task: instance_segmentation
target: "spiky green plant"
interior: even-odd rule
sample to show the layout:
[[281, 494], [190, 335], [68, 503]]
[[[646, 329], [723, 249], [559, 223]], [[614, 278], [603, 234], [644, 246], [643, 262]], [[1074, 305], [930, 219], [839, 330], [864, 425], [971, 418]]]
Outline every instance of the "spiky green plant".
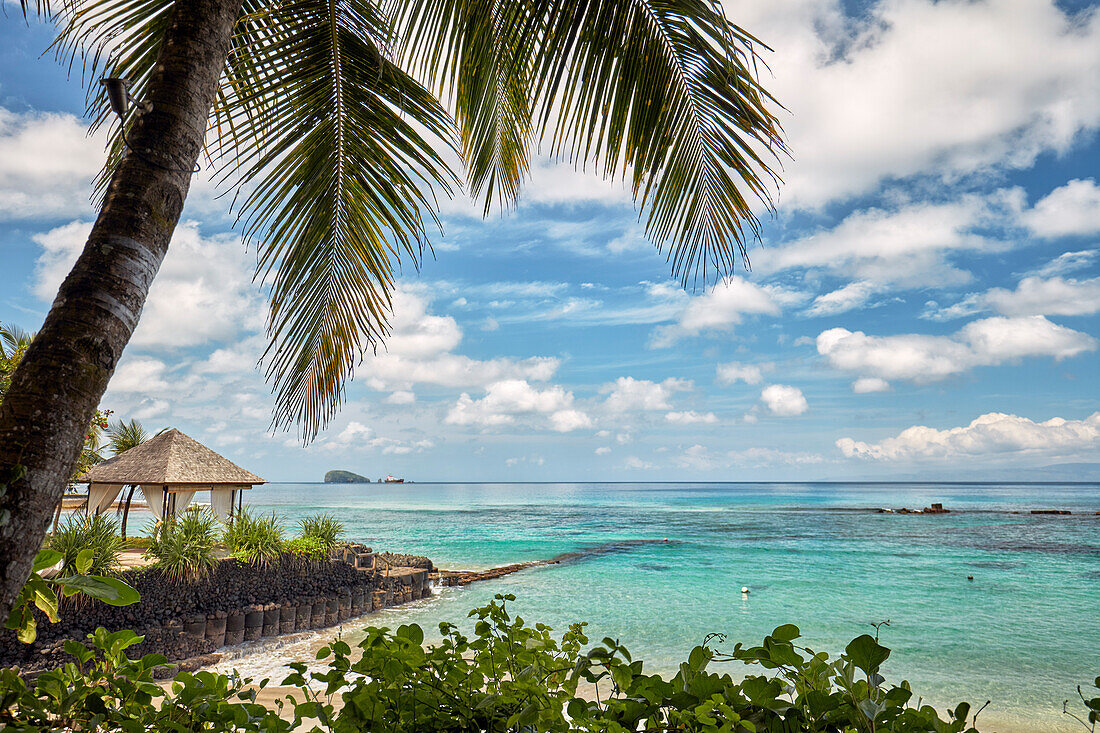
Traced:
[[78, 512], [68, 516], [60, 526], [57, 532], [48, 540], [47, 547], [62, 554], [63, 558], [61, 571], [61, 575], [71, 575], [79, 573], [76, 566], [78, 553], [90, 548], [93, 552], [91, 565], [80, 574], [110, 576], [117, 574], [120, 568], [120, 555], [125, 543], [119, 535], [119, 523], [106, 515], [87, 516]]
[[326, 554], [339, 542], [344, 533], [344, 525], [331, 514], [317, 514], [305, 518], [299, 521], [302, 539], [315, 539], [322, 545]]
[[217, 565], [216, 549], [218, 520], [206, 509], [191, 509], [179, 517], [162, 522], [154, 526], [150, 532], [150, 542], [143, 556], [154, 560], [153, 567], [175, 581], [194, 580], [204, 577]]
[[144, 443], [150, 437], [140, 422], [134, 418], [127, 422], [120, 420], [113, 424], [108, 433], [108, 445], [112, 451], [113, 455], [118, 455], [123, 452]]
[[283, 518], [274, 512], [269, 515], [256, 518], [245, 507], [227, 522], [223, 535], [223, 542], [234, 557], [256, 566], [265, 567], [277, 559], [284, 549], [284, 539]]

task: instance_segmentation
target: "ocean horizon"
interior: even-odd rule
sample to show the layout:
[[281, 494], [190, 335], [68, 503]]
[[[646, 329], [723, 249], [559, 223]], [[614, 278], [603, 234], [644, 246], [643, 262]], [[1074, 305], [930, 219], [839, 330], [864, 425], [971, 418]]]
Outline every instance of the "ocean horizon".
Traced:
[[[884, 672], [890, 681], [910, 680], [916, 693], [940, 708], [965, 700], [977, 706], [992, 701], [982, 718], [994, 730], [1071, 731], [1075, 722], [1062, 714], [1062, 703], [1100, 670], [1100, 483], [857, 482], [419, 483], [401, 484], [273, 483], [248, 492], [248, 505], [256, 512], [280, 512], [289, 526], [308, 514], [331, 512], [345, 524], [347, 538], [382, 550], [427, 555], [442, 569], [478, 569], [567, 555], [566, 561], [462, 588], [441, 588], [435, 597], [359, 619], [341, 632], [353, 642], [360, 627], [418, 622], [431, 635], [442, 620], [463, 624], [468, 611], [502, 592], [516, 595], [513, 608], [530, 623], [541, 621], [562, 632], [571, 621], [587, 621], [590, 638], [618, 637], [648, 669], [670, 673], [709, 632], [723, 633], [733, 643], [755, 644], [780, 623], [798, 624], [808, 647], [835, 655], [853, 638], [883, 621], [882, 642], [893, 650]], [[240, 656], [222, 665], [279, 680], [283, 664], [309, 655], [331, 631], [275, 652]], [[877, 510], [919, 509], [941, 502], [951, 513], [937, 515], [881, 513]], [[1031, 510], [1071, 510], [1070, 516], [1032, 515]], [[731, 674], [760, 671], [737, 664], [724, 665]]]

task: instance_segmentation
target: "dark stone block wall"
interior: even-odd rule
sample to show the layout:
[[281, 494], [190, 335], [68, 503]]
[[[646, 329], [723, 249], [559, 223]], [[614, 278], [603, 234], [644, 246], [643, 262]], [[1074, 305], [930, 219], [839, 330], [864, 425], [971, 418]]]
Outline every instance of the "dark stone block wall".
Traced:
[[131, 629], [145, 636], [145, 640], [128, 651], [131, 657], [160, 652], [173, 661], [188, 660], [184, 668], [195, 668], [218, 660], [210, 655], [220, 647], [271, 636], [328, 627], [358, 616], [432, 594], [427, 569], [416, 565], [390, 578], [380, 570], [363, 569], [341, 559], [315, 562], [284, 558], [267, 568], [258, 568], [233, 559], [222, 561], [208, 577], [194, 582], [176, 582], [149, 568], [124, 571], [120, 577], [141, 592], [141, 602], [128, 607], [114, 607], [88, 598], [64, 600], [59, 624], [52, 624], [40, 616], [36, 643], [30, 645], [20, 644], [12, 630], [0, 629], [0, 666], [20, 668], [25, 673], [41, 672], [69, 661], [62, 644], [68, 638], [84, 641], [87, 634], [101, 625], [111, 631]]

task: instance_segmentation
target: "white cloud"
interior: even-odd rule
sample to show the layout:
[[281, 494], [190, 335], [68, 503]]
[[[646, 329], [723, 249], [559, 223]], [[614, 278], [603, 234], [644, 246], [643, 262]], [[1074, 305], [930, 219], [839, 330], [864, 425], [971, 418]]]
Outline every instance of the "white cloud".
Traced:
[[1028, 277], [1021, 280], [1013, 292], [999, 287], [988, 290], [983, 299], [992, 309], [1009, 316], [1038, 315], [1059, 315], [1068, 316], [1092, 314], [1100, 310], [1100, 277], [1080, 281], [1058, 277], [1046, 279], [1039, 277]]
[[109, 387], [111, 394], [140, 394], [145, 395], [162, 393], [170, 390], [171, 386], [168, 380], [168, 368], [164, 361], [148, 357], [135, 357], [124, 359], [115, 372], [110, 382]]
[[624, 461], [624, 468], [628, 469], [643, 470], [650, 470], [657, 467], [655, 464], [644, 460], [636, 456], [629, 456]]
[[884, 379], [900, 379], [923, 383], [931, 382], [981, 366], [990, 366], [1029, 356], [1048, 356], [1061, 360], [1096, 348], [1097, 342], [1088, 335], [1053, 323], [1041, 316], [1016, 318], [992, 317], [972, 322], [951, 336], [929, 336], [913, 334], [878, 337], [837, 327], [823, 332], [817, 338], [817, 351], [836, 369]]
[[1074, 235], [1087, 235], [1100, 233], [1100, 188], [1092, 178], [1083, 180], [1075, 179], [1056, 189], [1036, 203], [1033, 209], [1022, 214], [1023, 221], [1030, 230], [1041, 236], [1051, 238]]
[[606, 455], [611, 453], [611, 448], [606, 446], [602, 446], [595, 449], [594, 454], [597, 455]]
[[767, 386], [762, 390], [760, 399], [770, 413], [776, 416], [796, 416], [805, 413], [808, 409], [808, 404], [800, 389], [792, 386], [775, 384]]
[[741, 381], [749, 385], [760, 384], [763, 380], [762, 370], [771, 368], [771, 364], [759, 365], [745, 364], [737, 362], [716, 365], [716, 378], [719, 383], [728, 385]]
[[587, 414], [579, 410], [573, 409], [565, 409], [554, 412], [550, 415], [550, 421], [552, 429], [558, 432], [569, 432], [575, 430], [589, 427], [592, 425], [592, 421]]
[[670, 399], [673, 393], [679, 391], [689, 391], [694, 387], [690, 381], [670, 378], [658, 383], [647, 380], [640, 380], [629, 377], [619, 377], [615, 382], [604, 385], [600, 391], [609, 394], [603, 405], [612, 412], [621, 412], [637, 410], [667, 410], [671, 408]]
[[680, 339], [707, 331], [728, 331], [742, 322], [744, 316], [749, 314], [780, 315], [781, 306], [797, 302], [802, 299], [801, 295], [773, 285], [758, 285], [738, 276], [730, 276], [708, 290], [704, 295], [690, 299], [677, 317], [676, 323], [654, 329], [651, 345], [657, 347], [669, 347]]
[[884, 461], [975, 456], [1003, 453], [1032, 453], [1071, 454], [1082, 451], [1094, 452], [1100, 445], [1100, 411], [1083, 420], [1068, 420], [1057, 417], [1038, 423], [1023, 417], [1001, 413], [983, 414], [966, 426], [940, 430], [923, 426], [913, 426], [901, 432], [898, 436], [875, 443], [867, 443], [844, 437], [835, 442], [845, 456]]
[[[243, 332], [262, 331], [266, 305], [253, 281], [253, 263], [238, 235], [227, 234], [205, 237], [199, 234], [197, 222], [183, 222], [174, 232], [168, 252], [153, 284], [131, 343], [136, 346], [159, 347], [183, 347], [233, 339]], [[33, 293], [44, 301], [52, 301], [60, 285], [81, 252], [91, 228], [91, 223], [73, 222], [32, 237], [43, 250], [36, 263]]]
[[841, 277], [859, 279], [836, 291], [820, 296], [807, 311], [810, 315], [829, 315], [858, 307], [885, 284], [908, 288], [929, 286], [940, 287], [967, 282], [972, 276], [949, 263], [948, 254], [966, 251], [991, 251], [1007, 248], [1005, 244], [978, 233], [977, 229], [1016, 215], [1022, 194], [1019, 190], [998, 191], [987, 197], [967, 196], [949, 203], [910, 203], [890, 210], [870, 209], [854, 211], [833, 228], [815, 233], [789, 243], [760, 250], [754, 257], [755, 271], [762, 273], [772, 273], [795, 268], [820, 269]]
[[806, 452], [786, 451], [771, 448], [755, 447], [743, 450], [720, 451], [716, 452], [704, 445], [696, 444], [684, 450], [676, 459], [678, 466], [682, 468], [703, 471], [742, 466], [749, 466], [756, 468], [771, 466], [810, 465], [822, 463], [825, 459], [819, 454]]
[[678, 425], [685, 425], [702, 423], [709, 424], [713, 424], [718, 422], [717, 416], [712, 412], [707, 412], [703, 413], [692, 411], [685, 411], [683, 412], [668, 412], [665, 416], [665, 421]]
[[784, 170], [783, 203], [797, 207], [813, 207], [874, 190], [882, 182], [926, 174], [949, 182], [963, 175], [994, 169], [1029, 167], [1042, 151], [1066, 152], [1081, 133], [1096, 129], [1100, 120], [1100, 12], [1085, 10], [1071, 16], [1051, 0], [989, 0], [985, 2], [935, 2], [931, 0], [886, 0], [873, 4], [867, 22], [853, 20], [840, 0], [777, 0], [759, 3], [726, 2], [728, 16], [777, 50], [766, 58], [775, 78], [764, 77], [767, 87], [791, 112], [782, 118], [795, 158]]
[[392, 393], [384, 399], [384, 402], [388, 404], [399, 405], [405, 405], [414, 403], [416, 400], [416, 396], [414, 392], [405, 390], [400, 390]]
[[810, 307], [806, 309], [805, 314], [811, 316], [823, 316], [834, 315], [852, 310], [864, 305], [867, 301], [878, 289], [874, 284], [866, 281], [857, 281], [848, 284], [838, 289], [816, 297]]
[[106, 159], [105, 151], [106, 137], [101, 133], [89, 139], [87, 126], [74, 115], [47, 113], [17, 113], [0, 107], [0, 220], [56, 218], [88, 215], [91, 211], [92, 181]]
[[1088, 267], [1096, 260], [1100, 250], [1093, 249], [1079, 251], [1065, 252], [1041, 267], [1035, 274], [1039, 276], [1048, 277], [1067, 274]]
[[546, 381], [552, 377], [560, 365], [559, 358], [538, 356], [521, 359], [501, 357], [485, 360], [478, 360], [452, 352], [462, 343], [462, 330], [453, 317], [435, 315], [429, 312], [427, 299], [413, 290], [399, 287], [393, 297], [393, 311], [390, 321], [392, 330], [385, 349], [376, 354], [366, 356], [355, 375], [365, 378], [375, 390], [407, 391], [413, 384], [431, 384], [452, 387], [479, 387], [504, 380], [525, 380]]
[[890, 384], [886, 380], [875, 377], [864, 377], [858, 379], [853, 382], [852, 387], [853, 392], [857, 394], [861, 394], [885, 392], [890, 390]]
[[445, 418], [445, 423], [459, 425], [500, 426], [514, 423], [517, 416], [546, 415], [552, 429], [559, 432], [567, 432], [589, 426], [591, 422], [587, 415], [573, 408], [574, 396], [559, 386], [551, 386], [545, 389], [537, 389], [524, 380], [505, 380], [488, 385], [485, 396], [477, 400], [472, 399], [468, 393], [462, 393]]

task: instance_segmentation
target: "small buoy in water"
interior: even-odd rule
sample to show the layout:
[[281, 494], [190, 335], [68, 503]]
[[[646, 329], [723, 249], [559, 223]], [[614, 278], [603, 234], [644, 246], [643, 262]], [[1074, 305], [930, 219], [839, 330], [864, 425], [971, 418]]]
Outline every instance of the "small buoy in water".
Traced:
[[967, 577], [968, 581], [972, 581], [974, 580], [974, 576], [972, 575], [968, 575]]
[[746, 594], [750, 593], [750, 589], [746, 586], [742, 586], [741, 589], [741, 593]]
[[666, 543], [670, 541], [669, 540], [668, 538], [664, 538], [664, 540], [662, 540]]

